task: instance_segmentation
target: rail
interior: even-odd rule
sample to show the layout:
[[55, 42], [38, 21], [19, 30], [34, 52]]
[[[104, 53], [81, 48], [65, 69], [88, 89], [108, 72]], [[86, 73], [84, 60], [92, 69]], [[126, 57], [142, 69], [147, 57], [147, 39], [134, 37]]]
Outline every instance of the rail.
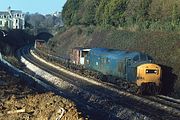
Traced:
[[[169, 102], [167, 105], [167, 101], [163, 100], [160, 101], [162, 102], [158, 102], [158, 100], [156, 101], [152, 99], [147, 98], [140, 96], [134, 95], [127, 92], [121, 91], [103, 82], [98, 81], [98, 84], [96, 81], [95, 84], [100, 86], [115, 92], [119, 94], [130, 98], [139, 102], [143, 102], [141, 103], [151, 106], [153, 106], [160, 109], [165, 111], [171, 114], [178, 116], [180, 116], [180, 112], [179, 108], [175, 107], [173, 106], [175, 105], [170, 105], [171, 103], [173, 104], [175, 104], [171, 102], [169, 105]], [[43, 63], [47, 64], [46, 62], [34, 54], [33, 54], [32, 50], [31, 53], [35, 58], [40, 60], [41, 59], [41, 62], [45, 62]], [[48, 64], [49, 64], [53, 67], [57, 69], [61, 69], [63, 68], [58, 68], [58, 67], [53, 65], [49, 63]], [[88, 81], [86, 77], [84, 80], [85, 80], [92, 83], [92, 81], [95, 81], [91, 79], [92, 80], [88, 79]]]

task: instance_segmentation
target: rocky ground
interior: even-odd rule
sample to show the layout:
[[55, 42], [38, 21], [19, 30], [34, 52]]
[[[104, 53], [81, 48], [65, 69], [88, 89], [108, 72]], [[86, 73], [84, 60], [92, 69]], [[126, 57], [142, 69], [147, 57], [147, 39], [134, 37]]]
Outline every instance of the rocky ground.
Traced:
[[21, 79], [14, 77], [13, 77], [6, 72], [0, 68], [0, 116], [0, 120], [61, 120], [79, 120], [84, 119], [81, 114], [77, 109], [77, 108], [73, 102], [61, 97], [54, 94], [50, 92], [44, 91], [39, 90], [35, 88], [33, 88], [25, 84]]

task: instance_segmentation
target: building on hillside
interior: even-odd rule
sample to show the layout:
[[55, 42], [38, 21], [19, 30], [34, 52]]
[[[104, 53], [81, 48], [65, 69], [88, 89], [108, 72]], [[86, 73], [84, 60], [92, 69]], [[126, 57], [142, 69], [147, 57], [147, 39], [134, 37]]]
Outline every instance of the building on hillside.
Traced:
[[23, 12], [19, 10], [11, 10], [11, 7], [8, 7], [7, 11], [0, 11], [0, 29], [8, 28], [11, 29], [24, 29], [25, 27], [25, 14], [21, 13]]
[[56, 19], [56, 23], [55, 27], [60, 27], [64, 26], [64, 24], [62, 18], [62, 13], [57, 11], [53, 13], [52, 12], [51, 16], [59, 18], [58, 19], [58, 23], [57, 21]]
[[57, 17], [61, 17], [61, 12], [55, 11], [57, 12], [55, 12], [50, 15]]

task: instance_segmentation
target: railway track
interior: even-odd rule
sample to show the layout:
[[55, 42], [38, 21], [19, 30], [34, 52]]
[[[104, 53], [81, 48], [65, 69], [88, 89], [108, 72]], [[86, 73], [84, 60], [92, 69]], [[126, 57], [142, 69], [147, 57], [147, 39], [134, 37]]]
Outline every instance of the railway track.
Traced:
[[[101, 101], [105, 100], [104, 104], [105, 106], [107, 102], [111, 102], [111, 106], [115, 107], [114, 108], [112, 111], [115, 109], [121, 108], [126, 106], [130, 109], [136, 110], [137, 112], [145, 114], [147, 116], [148, 116], [153, 119], [178, 119], [180, 116], [179, 108], [173, 106], [176, 106], [174, 105], [170, 105], [170, 100], [168, 105], [164, 102], [166, 101], [161, 98], [161, 102], [160, 103], [160, 98], [154, 97], [143, 98], [138, 96], [135, 96], [131, 94], [124, 92], [120, 91], [116, 88], [113, 88], [113, 84], [112, 86], [108, 84], [104, 86], [104, 88], [98, 87], [102, 84], [106, 84], [104, 83], [97, 83], [95, 88], [90, 86], [92, 86], [92, 84], [87, 84], [87, 83], [87, 81], [81, 80], [74, 80], [74, 77], [70, 77], [62, 73], [61, 72], [62, 75], [58, 77], [62, 77], [64, 80], [65, 79], [72, 84], [76, 84], [78, 88], [79, 87], [82, 87], [85, 92], [86, 91], [90, 91], [94, 93], [98, 96], [102, 96], [101, 97], [97, 97], [97, 99], [101, 99]], [[37, 60], [33, 59], [32, 61], [32, 56], [27, 52], [26, 51], [25, 55], [28, 60], [39, 66], [40, 64]], [[42, 65], [40, 68], [45, 69], [49, 72], [57, 76], [60, 74], [59, 73], [58, 71], [51, 68], [51, 69], [47, 70], [46, 68], [47, 67], [42, 68]], [[86, 83], [86, 87], [83, 88], [82, 85]], [[93, 107], [95, 104], [91, 105], [88, 105]], [[118, 113], [114, 113], [116, 117]], [[63, 77], [63, 76], [67, 76], [64, 78]], [[95, 92], [94, 89], [97, 89]], [[52, 71], [56, 71], [54, 72], [52, 73]], [[108, 110], [106, 111], [110, 113]], [[157, 104], [157, 105], [154, 104], [158, 103]], [[98, 103], [97, 106], [99, 106]], [[97, 109], [96, 106], [95, 109]], [[125, 100], [120, 100], [123, 99]], [[107, 108], [109, 107], [104, 107]], [[113, 94], [112, 92], [113, 90]]]
[[[179, 110], [180, 110], [180, 100], [176, 99], [166, 96], [161, 95], [157, 95], [155, 96], [149, 96], [144, 98], [151, 100], [152, 101], [153, 101], [157, 102], [161, 104], [166, 105], [170, 107], [175, 108]], [[109, 83], [105, 83], [112, 87], [114, 87], [118, 89], [118, 85], [116, 85]], [[56, 56], [48, 55], [54, 57]], [[95, 79], [94, 77], [93, 79]]]
[[[55, 85], [50, 82], [47, 81], [42, 78], [36, 74], [35, 75], [39, 80], [39, 77], [41, 81], [38, 80], [37, 82], [41, 84], [50, 90], [54, 92], [59, 95], [63, 96], [75, 102], [76, 104], [80, 109], [85, 116], [89, 115], [91, 116], [90, 119], [97, 120], [98, 120], [105, 117], [106, 118], [111, 118], [116, 120], [117, 119], [112, 116], [109, 116], [108, 113], [103, 112], [105, 111], [100, 110], [97, 108], [93, 106], [89, 103], [83, 99], [81, 99], [74, 95], [68, 92], [61, 90]], [[43, 66], [36, 60], [38, 59], [33, 59], [33, 57], [29, 55], [29, 52], [27, 50], [25, 51], [22, 49], [19, 51], [21, 55], [24, 55], [22, 56], [33, 64], [46, 71], [67, 81], [71, 81], [70, 80], [68, 77], [64, 77], [68, 75], [63, 75], [58, 73], [56, 69], [55, 71], [54, 69]], [[34, 74], [33, 71], [32, 74]], [[92, 112], [95, 111], [97, 112]]]
[[[180, 104], [180, 99], [176, 99], [166, 96], [160, 95], [156, 96], [158, 97], [165, 100], [170, 101], [174, 103]], [[179, 107], [180, 107], [180, 106], [179, 105]]]
[[166, 96], [160, 95], [156, 95], [158, 96], [152, 96], [144, 97], [152, 101], [165, 105], [176, 109], [180, 111], [180, 100], [176, 99]]

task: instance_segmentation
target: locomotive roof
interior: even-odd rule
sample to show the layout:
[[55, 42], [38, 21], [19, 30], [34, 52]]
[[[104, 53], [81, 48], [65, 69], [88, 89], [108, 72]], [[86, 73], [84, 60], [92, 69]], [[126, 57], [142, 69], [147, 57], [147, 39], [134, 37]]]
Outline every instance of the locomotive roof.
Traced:
[[132, 58], [138, 55], [143, 54], [143, 53], [135, 51], [128, 51], [115, 49], [101, 48], [92, 48], [91, 51], [92, 52], [97, 55], [106, 56], [112, 58], [117, 58], [126, 57], [124, 56], [131, 58]]

